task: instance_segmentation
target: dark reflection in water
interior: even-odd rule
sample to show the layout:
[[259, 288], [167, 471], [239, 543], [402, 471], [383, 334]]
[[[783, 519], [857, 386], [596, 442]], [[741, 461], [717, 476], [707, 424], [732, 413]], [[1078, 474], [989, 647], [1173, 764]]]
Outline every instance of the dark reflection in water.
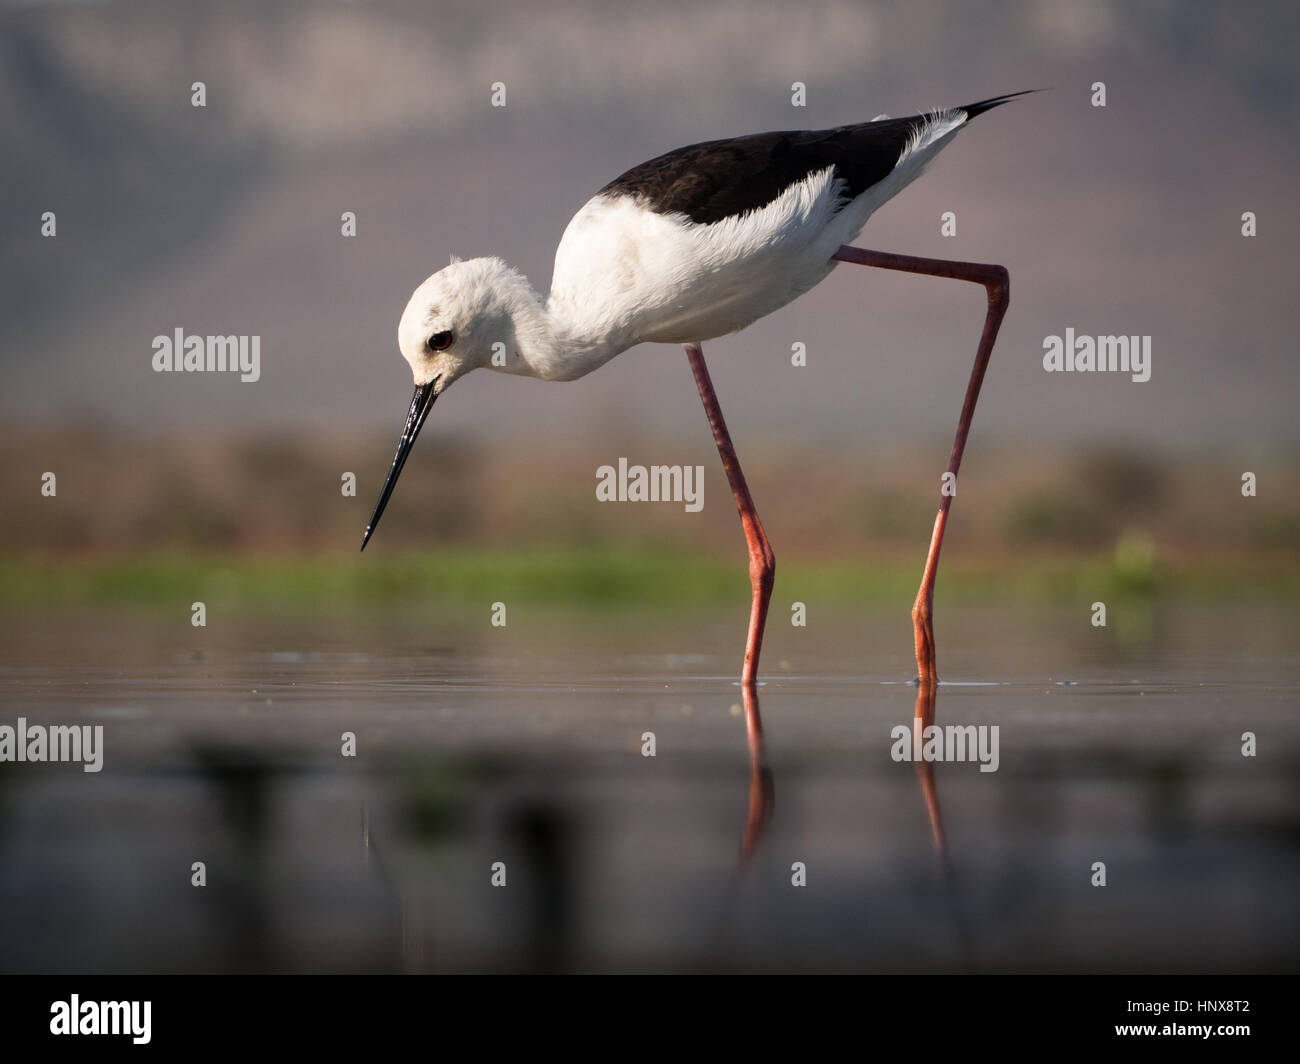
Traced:
[[205, 888], [214, 911], [225, 926], [228, 962], [236, 970], [261, 970], [274, 961], [272, 946], [273, 924], [267, 893], [271, 856], [270, 817], [271, 793], [276, 783], [277, 765], [256, 750], [202, 746], [193, 751], [197, 772], [214, 796], [214, 805], [230, 839], [233, 859], [206, 871], [212, 876]]
[[513, 850], [522, 855], [523, 873], [531, 887], [526, 899], [525, 932], [526, 947], [521, 962], [521, 968], [537, 972], [566, 971], [571, 967], [570, 947], [575, 933], [573, 914], [577, 873], [573, 852], [572, 823], [558, 805], [533, 799], [521, 801], [508, 813], [507, 834]]
[[[581, 967], [571, 948], [578, 932], [575, 918], [581, 865], [575, 821], [563, 802], [528, 791], [509, 805], [504, 812], [504, 836], [508, 849], [518, 855], [518, 864], [511, 862], [508, 872], [523, 895], [521, 950], [514, 968], [521, 971], [564, 972]], [[734, 900], [741, 876], [760, 844], [775, 807], [774, 779], [766, 758], [759, 695], [754, 687], [742, 686], [742, 702], [749, 766], [738, 866], [725, 876], [724, 899]], [[413, 905], [384, 855], [385, 851], [373, 834], [370, 804], [362, 803], [360, 821], [361, 849], [396, 911], [399, 969], [411, 973], [436, 970], [429, 957], [432, 948], [417, 905]], [[427, 831], [429, 818], [427, 808], [422, 815]], [[441, 837], [441, 830], [435, 827], [431, 837]], [[726, 923], [725, 911], [719, 921]]]
[[[1290, 970], [1300, 963], [1300, 717], [1292, 654], [1276, 642], [1288, 619], [1244, 610], [1165, 632], [1169, 657], [1128, 665], [1077, 661], [1067, 675], [1014, 673], [1026, 645], [1046, 659], [1055, 643], [1018, 644], [969, 675], [987, 682], [914, 689], [885, 676], [835, 678], [788, 669], [759, 692], [703, 671], [730, 659], [735, 631], [719, 625], [716, 653], [620, 662], [618, 675], [591, 678], [592, 649], [610, 636], [598, 627], [563, 633], [527, 675], [516, 660], [331, 651], [324, 635], [310, 653], [178, 648], [165, 662], [129, 663], [147, 641], [100, 618], [86, 631], [64, 622], [68, 645], [118, 651], [127, 663], [0, 665], [1, 722], [103, 723], [105, 768], [0, 763], [0, 971], [1087, 971]], [[968, 763], [893, 762], [890, 730], [906, 724], [1000, 724], [1002, 762], [995, 773]], [[1258, 630], [1258, 649], [1244, 666], [1221, 643]], [[357, 734], [358, 757], [340, 757], [341, 733]], [[191, 886], [193, 862], [206, 863], [206, 887]], [[644, 732], [658, 735], [657, 756], [642, 757]], [[274, 625], [256, 636], [261, 648], [279, 646]], [[1258, 755], [1242, 756], [1244, 732], [1258, 736]], [[1091, 885], [1096, 863], [1106, 864], [1107, 886]], [[792, 884], [793, 865], [807, 866], [807, 886]]]

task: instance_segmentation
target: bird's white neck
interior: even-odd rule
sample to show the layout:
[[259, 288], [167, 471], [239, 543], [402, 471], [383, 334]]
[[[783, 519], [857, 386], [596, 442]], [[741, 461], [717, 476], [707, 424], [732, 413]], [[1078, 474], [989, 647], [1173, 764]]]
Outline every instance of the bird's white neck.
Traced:
[[600, 323], [585, 321], [581, 309], [568, 300], [558, 301], [553, 297], [544, 301], [520, 274], [516, 274], [519, 283], [509, 285], [502, 293], [503, 308], [510, 324], [510, 334], [502, 365], [495, 359], [487, 366], [498, 371], [555, 381], [575, 380], [599, 367], [635, 343], [623, 330], [610, 330]]

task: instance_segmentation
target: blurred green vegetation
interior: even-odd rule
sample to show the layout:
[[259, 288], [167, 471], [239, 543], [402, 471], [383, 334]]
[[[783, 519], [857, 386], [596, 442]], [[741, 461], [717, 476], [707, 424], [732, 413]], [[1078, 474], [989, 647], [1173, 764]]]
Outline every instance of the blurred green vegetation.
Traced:
[[[227, 555], [132, 557], [0, 559], [0, 608], [34, 603], [202, 601], [245, 604], [363, 602], [424, 599], [452, 604], [481, 602], [486, 589], [514, 600], [550, 601], [592, 606], [630, 602], [646, 605], [730, 601], [749, 592], [743, 550], [731, 557], [663, 550], [557, 550], [510, 552], [495, 550], [455, 549], [396, 557], [338, 556], [294, 557]], [[1125, 540], [1113, 554], [1083, 558], [952, 560], [941, 567], [938, 590], [945, 599], [1021, 598], [1072, 603], [1082, 595], [1119, 597], [1154, 595], [1209, 597], [1262, 594], [1291, 597], [1300, 594], [1300, 566], [1251, 560], [1158, 561], [1148, 543], [1139, 537]], [[778, 560], [777, 587], [798, 588], [800, 596], [827, 602], [910, 601], [920, 576], [921, 560]]]

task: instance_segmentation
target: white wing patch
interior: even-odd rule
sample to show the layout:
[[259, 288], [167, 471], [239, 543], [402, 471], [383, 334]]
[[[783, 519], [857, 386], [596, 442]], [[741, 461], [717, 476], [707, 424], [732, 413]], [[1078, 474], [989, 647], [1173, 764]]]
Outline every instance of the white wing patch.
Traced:
[[903, 149], [896, 165], [900, 166], [911, 156], [919, 154], [958, 129], [968, 121], [968, 115], [962, 110], [936, 110], [923, 115], [923, 122], [914, 128]]

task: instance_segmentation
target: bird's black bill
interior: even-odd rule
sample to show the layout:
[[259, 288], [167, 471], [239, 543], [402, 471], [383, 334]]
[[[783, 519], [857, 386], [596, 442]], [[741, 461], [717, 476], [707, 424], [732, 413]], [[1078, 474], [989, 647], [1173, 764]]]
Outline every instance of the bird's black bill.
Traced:
[[416, 386], [404, 429], [398, 443], [393, 463], [364, 534], [361, 550], [364, 550], [383, 512], [392, 493], [399, 475], [437, 395], [435, 388], [437, 378], [427, 384]]

